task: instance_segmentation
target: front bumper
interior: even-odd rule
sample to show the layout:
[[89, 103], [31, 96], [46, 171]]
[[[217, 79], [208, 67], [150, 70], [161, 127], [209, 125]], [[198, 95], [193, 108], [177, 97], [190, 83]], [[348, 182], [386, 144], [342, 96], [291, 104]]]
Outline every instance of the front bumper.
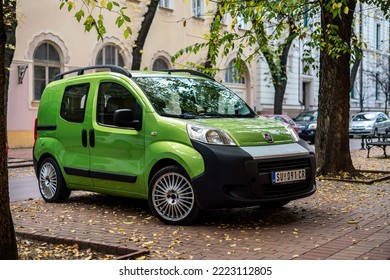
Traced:
[[307, 141], [314, 141], [315, 139], [316, 130], [310, 129], [304, 129], [300, 131], [299, 130], [299, 134], [298, 132], [300, 138]]
[[[220, 208], [228, 208], [260, 205], [263, 203], [271, 203], [284, 202], [309, 196], [316, 191], [315, 176], [315, 156], [308, 144], [300, 139], [299, 143], [284, 145], [274, 145], [266, 147], [249, 147], [245, 148], [211, 145], [201, 143], [193, 141], [193, 145], [196, 150], [202, 154], [205, 164], [205, 173], [193, 180], [193, 184], [197, 200], [200, 207], [205, 209]], [[306, 169], [306, 179], [302, 181], [279, 184], [272, 184], [271, 172], [278, 171], [296, 170], [297, 169]]]
[[350, 129], [349, 131], [349, 135], [358, 136], [362, 136], [373, 135], [374, 133], [372, 129]]

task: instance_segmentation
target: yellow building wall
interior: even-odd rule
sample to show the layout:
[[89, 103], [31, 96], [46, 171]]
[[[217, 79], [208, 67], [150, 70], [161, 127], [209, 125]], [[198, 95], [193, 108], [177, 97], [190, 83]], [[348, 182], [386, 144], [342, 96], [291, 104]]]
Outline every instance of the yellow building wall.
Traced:
[[9, 148], [21, 148], [32, 147], [34, 143], [34, 131], [28, 131], [30, 130], [26, 131], [8, 131], [8, 135], [7, 140], [9, 144]]

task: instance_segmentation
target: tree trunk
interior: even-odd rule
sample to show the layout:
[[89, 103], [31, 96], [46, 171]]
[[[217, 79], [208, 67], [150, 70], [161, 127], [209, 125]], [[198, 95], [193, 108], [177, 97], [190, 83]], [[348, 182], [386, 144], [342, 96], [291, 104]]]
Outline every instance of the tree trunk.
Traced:
[[[350, 81], [350, 52], [343, 53], [337, 58], [333, 57], [328, 51], [323, 49], [320, 55], [320, 63], [321, 67], [320, 74], [319, 105], [318, 123], [316, 137], [316, 144], [315, 148], [317, 157], [317, 165], [319, 175], [335, 175], [341, 171], [350, 172], [355, 172], [350, 154], [349, 141], [349, 130], [348, 132], [350, 103], [349, 97]], [[353, 15], [355, 9], [356, 1], [347, 1], [350, 11], [347, 15], [343, 13], [342, 18], [335, 17], [323, 6], [321, 14], [321, 21], [323, 33], [323, 39], [325, 43], [332, 44], [330, 35], [326, 32], [328, 25], [334, 25], [338, 26], [338, 35], [346, 45], [350, 46]]]
[[[274, 114], [282, 114], [284, 99], [288, 78], [287, 73], [287, 69], [288, 55], [292, 42], [297, 36], [296, 32], [290, 27], [289, 35], [286, 39], [283, 45], [282, 52], [279, 58], [280, 69], [279, 73], [272, 73], [273, 77], [275, 91], [274, 104]], [[292, 23], [289, 24], [292, 26]]]
[[132, 53], [133, 58], [132, 63], [131, 69], [134, 70], [140, 70], [142, 58], [142, 52], [147, 36], [155, 15], [159, 1], [160, 0], [150, 0], [150, 2], [148, 6], [148, 9], [144, 17], [144, 19], [141, 25], [141, 28], [138, 34], [137, 40], [135, 42]]
[[15, 12], [15, 6], [12, 4], [8, 4], [8, 1], [0, 1], [0, 12], [2, 20], [0, 23], [0, 64], [2, 68], [0, 72], [0, 88], [1, 92], [0, 105], [0, 259], [7, 260], [18, 259], [18, 255], [16, 239], [10, 208], [8, 180], [7, 155], [5, 150], [6, 142], [6, 95], [7, 91], [5, 88], [6, 81], [5, 80], [5, 49], [7, 40], [6, 31], [6, 17], [3, 5], [8, 8], [7, 4], [12, 6]]
[[359, 53], [359, 57], [357, 58], [356, 59], [353, 65], [350, 76], [350, 93], [353, 90], [356, 78], [359, 68], [362, 58], [362, 51], [361, 49], [357, 49], [359, 50], [355, 50]]
[[274, 84], [275, 93], [274, 96], [274, 114], [282, 114], [283, 109], [283, 105], [284, 97], [285, 93], [286, 83], [282, 83], [284, 84]]

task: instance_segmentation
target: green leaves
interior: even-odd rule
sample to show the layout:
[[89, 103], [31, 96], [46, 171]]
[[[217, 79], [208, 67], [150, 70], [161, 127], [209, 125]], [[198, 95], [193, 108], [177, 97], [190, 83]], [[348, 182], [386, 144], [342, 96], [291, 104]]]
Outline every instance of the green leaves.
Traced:
[[83, 23], [85, 31], [89, 32], [93, 29], [96, 31], [98, 39], [103, 39], [103, 38], [107, 31], [105, 25], [104, 11], [107, 11], [111, 13], [117, 14], [117, 17], [115, 19], [115, 25], [119, 28], [124, 28], [123, 35], [125, 39], [132, 35], [132, 30], [129, 24], [131, 23], [131, 19], [126, 13], [127, 6], [121, 6], [118, 1], [102, 0], [77, 0], [73, 1], [65, 0], [60, 0], [60, 9], [67, 8], [67, 11], [70, 13], [74, 12], [74, 16], [78, 22]]

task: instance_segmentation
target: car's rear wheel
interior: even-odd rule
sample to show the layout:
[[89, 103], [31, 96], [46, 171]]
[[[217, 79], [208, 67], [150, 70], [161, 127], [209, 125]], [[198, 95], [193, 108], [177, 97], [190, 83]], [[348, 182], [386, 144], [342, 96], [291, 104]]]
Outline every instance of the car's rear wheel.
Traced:
[[149, 189], [149, 204], [152, 212], [158, 219], [166, 224], [177, 225], [187, 225], [193, 223], [199, 215], [200, 210], [196, 201], [194, 190], [189, 178], [185, 171], [181, 168], [177, 166], [169, 166], [160, 170], [155, 174], [150, 182]]
[[71, 191], [67, 187], [63, 177], [56, 161], [51, 158], [46, 158], [41, 164], [39, 168], [39, 176], [38, 180], [39, 186], [39, 190], [44, 200], [48, 202], [60, 202], [64, 201], [69, 198]]

